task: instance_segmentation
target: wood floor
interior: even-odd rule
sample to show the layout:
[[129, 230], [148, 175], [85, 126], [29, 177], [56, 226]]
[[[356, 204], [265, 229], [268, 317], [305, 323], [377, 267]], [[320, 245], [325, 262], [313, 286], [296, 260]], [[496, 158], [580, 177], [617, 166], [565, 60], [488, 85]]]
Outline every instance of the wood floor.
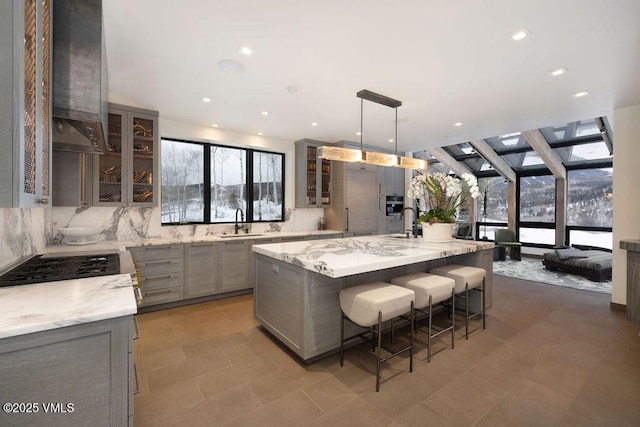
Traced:
[[426, 362], [426, 344], [418, 341], [413, 373], [408, 373], [408, 358], [394, 358], [384, 364], [380, 393], [375, 393], [375, 362], [365, 344], [345, 352], [345, 366], [341, 368], [336, 354], [311, 365], [301, 364], [271, 339], [253, 319], [252, 299], [249, 295], [139, 315], [141, 338], [134, 344], [141, 391], [135, 398], [135, 426], [417, 426], [520, 426], [640, 426], [640, 340], [638, 328], [625, 320], [624, 313], [609, 311], [610, 296], [507, 278], [494, 275], [494, 307], [488, 311], [487, 329], [474, 332], [466, 342], [458, 330], [455, 350], [445, 349]]

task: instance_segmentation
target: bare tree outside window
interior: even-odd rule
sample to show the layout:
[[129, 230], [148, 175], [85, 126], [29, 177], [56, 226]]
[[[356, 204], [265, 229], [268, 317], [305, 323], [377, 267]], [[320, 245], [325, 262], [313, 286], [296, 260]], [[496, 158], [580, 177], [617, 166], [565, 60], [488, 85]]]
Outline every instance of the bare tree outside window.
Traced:
[[[244, 188], [246, 180], [245, 170], [246, 156], [246, 150], [220, 146], [211, 146], [211, 222], [231, 222], [235, 221], [235, 213], [238, 208], [242, 209], [246, 214], [246, 200]], [[238, 164], [234, 161], [238, 158]]]
[[162, 148], [162, 186], [161, 215], [162, 223], [203, 222], [204, 187], [203, 146], [196, 144], [180, 143], [172, 141], [163, 141]]
[[282, 183], [283, 157], [281, 154], [261, 152], [254, 152], [254, 182], [253, 219], [260, 221], [274, 221], [283, 220], [282, 215], [282, 199], [283, 187]]

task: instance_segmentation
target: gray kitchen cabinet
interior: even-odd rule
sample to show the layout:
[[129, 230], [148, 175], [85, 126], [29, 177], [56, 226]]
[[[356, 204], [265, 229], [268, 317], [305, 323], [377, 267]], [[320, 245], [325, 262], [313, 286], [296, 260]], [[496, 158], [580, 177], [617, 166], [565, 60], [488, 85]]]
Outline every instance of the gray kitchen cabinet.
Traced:
[[295, 204], [297, 208], [314, 207], [329, 207], [332, 203], [331, 193], [332, 177], [332, 161], [317, 158], [317, 148], [323, 145], [329, 145], [322, 142], [305, 139], [295, 142]]
[[108, 126], [107, 139], [109, 151], [103, 155], [94, 156], [93, 193], [93, 206], [123, 206], [152, 207], [158, 205], [159, 161], [159, 155], [158, 112], [146, 110], [114, 104], [109, 104]]
[[250, 240], [242, 239], [243, 240], [225, 241], [220, 243], [220, 291], [221, 293], [251, 288], [252, 286], [249, 273], [250, 265], [250, 252], [251, 244]]
[[143, 299], [141, 307], [178, 301], [184, 299], [184, 245], [180, 244], [159, 245], [136, 247], [129, 247], [139, 275], [138, 279]]
[[[27, 405], [38, 404], [39, 408], [35, 413], [12, 413], [0, 412], [0, 426], [43, 426], [97, 425], [114, 426], [133, 425], [133, 410], [131, 397], [136, 381], [131, 377], [132, 325], [132, 315], [0, 339], [0, 394], [5, 402], [21, 402]], [[65, 413], [46, 413], [44, 406], [49, 403], [58, 404], [57, 409]]]
[[219, 267], [219, 244], [212, 242], [198, 243], [185, 244], [185, 275], [184, 298], [193, 298], [207, 296], [216, 294], [220, 292]]
[[0, 93], [0, 149], [3, 154], [0, 158], [0, 207], [26, 207], [50, 205], [51, 133], [51, 119], [50, 84], [51, 80], [50, 55], [52, 13], [50, 0], [8, 0], [0, 2]]
[[250, 287], [254, 289], [255, 283], [255, 258], [253, 254], [252, 247], [254, 245], [267, 244], [274, 243], [278, 242], [278, 239], [274, 237], [275, 238], [264, 238], [252, 240], [250, 241], [248, 249], [249, 253], [249, 273]]
[[380, 189], [379, 184], [377, 166], [358, 163], [350, 163], [336, 162], [334, 169], [333, 204], [331, 208], [325, 210], [325, 220], [329, 229], [340, 230], [344, 232], [345, 236], [369, 234], [376, 234], [378, 230], [378, 217], [380, 209], [379, 193]]
[[380, 167], [379, 170], [380, 194], [383, 196], [405, 196], [404, 187], [405, 169], [394, 167]]

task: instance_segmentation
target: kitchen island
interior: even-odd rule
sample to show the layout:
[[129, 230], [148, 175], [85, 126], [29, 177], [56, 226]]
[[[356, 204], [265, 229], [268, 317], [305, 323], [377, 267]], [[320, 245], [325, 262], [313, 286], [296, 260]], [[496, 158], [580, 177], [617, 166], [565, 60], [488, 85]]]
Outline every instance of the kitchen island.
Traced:
[[[415, 272], [426, 272], [432, 267], [456, 263], [484, 268], [487, 272], [486, 285], [486, 298], [487, 310], [492, 304], [492, 276], [493, 242], [460, 240], [444, 243], [429, 243], [420, 238], [405, 239], [402, 235], [385, 235], [259, 245], [253, 245], [256, 273], [254, 293], [254, 315], [261, 325], [303, 360], [309, 362], [336, 351], [340, 343], [340, 316], [339, 293], [341, 288], [377, 281], [389, 282], [391, 278]], [[475, 291], [470, 300], [471, 310], [479, 310], [481, 302]]]

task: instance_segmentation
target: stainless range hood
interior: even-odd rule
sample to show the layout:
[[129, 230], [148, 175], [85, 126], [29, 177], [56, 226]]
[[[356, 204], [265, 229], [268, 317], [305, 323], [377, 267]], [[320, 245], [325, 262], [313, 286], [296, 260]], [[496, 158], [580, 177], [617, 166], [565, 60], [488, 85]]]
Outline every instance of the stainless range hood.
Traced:
[[106, 140], [107, 112], [107, 74], [102, 15], [102, 0], [57, 0], [53, 2], [53, 39], [52, 130], [53, 149], [94, 154], [103, 154], [108, 151]]

